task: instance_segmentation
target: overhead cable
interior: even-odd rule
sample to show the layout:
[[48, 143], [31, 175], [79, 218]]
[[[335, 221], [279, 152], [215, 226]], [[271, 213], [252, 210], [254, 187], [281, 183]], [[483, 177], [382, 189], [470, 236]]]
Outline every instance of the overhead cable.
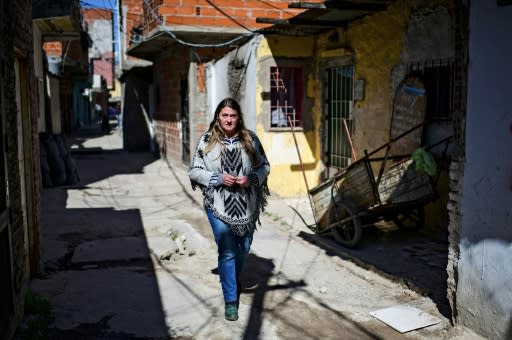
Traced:
[[[153, 9], [150, 5], [147, 0], [143, 0], [145, 4], [149, 9], [153, 17], [159, 25], [163, 27], [162, 32], [169, 35], [172, 39], [181, 44], [189, 47], [200, 48], [205, 48], [224, 47], [228, 46], [242, 39], [253, 36], [257, 33], [253, 31], [249, 33], [238, 36], [230, 40], [221, 43], [213, 44], [201, 44], [188, 42], [181, 39], [177, 37], [174, 33], [167, 29]], [[227, 15], [223, 12], [220, 12], [225, 15]], [[237, 21], [231, 18], [232, 20]], [[243, 27], [247, 29], [246, 27], [242, 26]]]

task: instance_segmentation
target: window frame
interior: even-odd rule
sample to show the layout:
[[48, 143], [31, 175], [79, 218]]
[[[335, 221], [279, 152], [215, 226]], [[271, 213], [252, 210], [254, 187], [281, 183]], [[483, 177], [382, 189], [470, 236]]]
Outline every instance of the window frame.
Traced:
[[[424, 84], [427, 95], [427, 107], [425, 115], [426, 119], [430, 122], [451, 122], [453, 118], [454, 107], [455, 65], [454, 59], [450, 58], [446, 59], [431, 60], [422, 62], [410, 63], [408, 66], [409, 73], [417, 75], [421, 78]], [[439, 86], [435, 86], [436, 91], [432, 91], [433, 87], [432, 83], [442, 81], [446, 76], [448, 83], [442, 88]], [[443, 68], [447, 68], [446, 73], [440, 75], [435, 79], [434, 72], [438, 71]], [[433, 105], [437, 108], [445, 105], [447, 112], [443, 112], [433, 109]], [[430, 70], [429, 76], [426, 76], [425, 70]], [[447, 95], [443, 94], [447, 91], [449, 92]], [[435, 97], [435, 101], [431, 100]]]
[[287, 132], [292, 130], [292, 127], [288, 125], [288, 120], [286, 127], [272, 126], [272, 112], [273, 108], [272, 97], [272, 71], [274, 68], [289, 69], [296, 69], [294, 73], [299, 73], [298, 77], [293, 81], [300, 86], [299, 91], [299, 97], [294, 102], [299, 104], [294, 106], [300, 106], [300, 110], [299, 117], [300, 125], [293, 126], [293, 129], [297, 131], [304, 131], [305, 121], [304, 111], [306, 98], [306, 81], [309, 70], [307, 65], [309, 60], [305, 59], [300, 61], [296, 60], [292, 60], [278, 59], [273, 62], [263, 66], [266, 70], [266, 77], [267, 87], [266, 91], [268, 106], [266, 105], [264, 110], [268, 123], [266, 124], [268, 131], [275, 132], [283, 131]]

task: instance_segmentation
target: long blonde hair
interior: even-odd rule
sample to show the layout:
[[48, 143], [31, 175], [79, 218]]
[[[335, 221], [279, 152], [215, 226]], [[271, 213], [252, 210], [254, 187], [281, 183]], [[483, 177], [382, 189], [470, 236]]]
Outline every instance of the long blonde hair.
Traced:
[[208, 130], [211, 134], [211, 136], [205, 149], [205, 154], [212, 150], [216, 143], [224, 147], [222, 141], [225, 135], [225, 134], [219, 122], [219, 116], [220, 112], [223, 108], [228, 107], [236, 111], [239, 117], [236, 128], [242, 147], [248, 154], [253, 165], [257, 165], [258, 161], [257, 155], [253, 145], [253, 139], [249, 131], [245, 127], [243, 122], [241, 108], [237, 101], [231, 98], [224, 98], [218, 105], [215, 111], [214, 117], [210, 123]]

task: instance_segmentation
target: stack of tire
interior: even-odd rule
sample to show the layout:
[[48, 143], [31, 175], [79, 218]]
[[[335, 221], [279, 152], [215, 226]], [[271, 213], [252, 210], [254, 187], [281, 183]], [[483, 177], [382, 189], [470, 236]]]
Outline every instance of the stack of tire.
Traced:
[[72, 159], [70, 150], [63, 136], [54, 134], [41, 133], [39, 136], [40, 144], [41, 170], [42, 174], [43, 187], [49, 187], [67, 185], [76, 185], [79, 181], [78, 172], [74, 160]]

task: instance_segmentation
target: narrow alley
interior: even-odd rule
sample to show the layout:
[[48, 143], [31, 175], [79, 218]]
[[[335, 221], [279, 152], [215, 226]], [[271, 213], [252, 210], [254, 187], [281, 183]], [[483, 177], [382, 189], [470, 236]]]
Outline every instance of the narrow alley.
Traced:
[[[117, 129], [103, 136], [98, 129], [82, 132], [69, 141], [81, 181], [75, 186], [45, 188], [42, 197], [42, 222], [44, 274], [31, 282], [30, 290], [50, 302], [55, 320], [46, 331], [49, 339], [358, 339], [479, 339], [467, 330], [455, 327], [439, 312], [434, 302], [395, 282], [333, 254], [299, 236], [309, 232], [291, 206], [309, 219], [307, 200], [284, 200], [273, 196], [255, 238], [244, 276], [239, 321], [227, 322], [223, 316], [223, 301], [216, 272], [216, 250], [205, 214], [202, 209], [200, 192], [191, 190], [186, 168], [182, 165], [169, 164], [149, 153], [123, 152], [121, 136]], [[370, 315], [372, 311], [403, 304], [414, 307], [439, 319], [437, 324], [402, 334]], [[18, 332], [18, 338], [22, 338], [26, 320]]]

